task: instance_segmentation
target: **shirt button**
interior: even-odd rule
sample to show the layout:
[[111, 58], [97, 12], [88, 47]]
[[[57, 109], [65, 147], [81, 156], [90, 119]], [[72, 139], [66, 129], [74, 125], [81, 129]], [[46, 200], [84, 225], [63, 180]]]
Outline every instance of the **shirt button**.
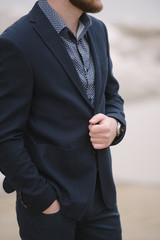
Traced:
[[86, 68], [84, 68], [85, 72], [88, 73], [88, 69]]

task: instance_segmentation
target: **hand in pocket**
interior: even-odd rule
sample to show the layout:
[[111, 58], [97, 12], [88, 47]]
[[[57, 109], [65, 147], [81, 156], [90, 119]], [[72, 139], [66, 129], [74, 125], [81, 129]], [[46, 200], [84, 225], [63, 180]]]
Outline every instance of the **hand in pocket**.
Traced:
[[56, 213], [60, 211], [60, 204], [58, 200], [56, 200], [48, 207], [50, 208], [47, 208], [44, 212], [43, 210], [43, 214], [52, 214]]

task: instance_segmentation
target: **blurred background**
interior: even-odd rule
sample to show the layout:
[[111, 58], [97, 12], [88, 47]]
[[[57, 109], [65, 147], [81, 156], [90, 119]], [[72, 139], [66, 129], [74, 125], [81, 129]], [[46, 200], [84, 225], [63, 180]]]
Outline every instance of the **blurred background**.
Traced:
[[[127, 131], [125, 139], [118, 145], [111, 148], [113, 159], [113, 171], [117, 186], [118, 204], [121, 217], [123, 232], [123, 240], [160, 240], [160, 13], [160, 0], [136, 0], [132, 1], [124, 0], [102, 0], [104, 7], [103, 11], [95, 16], [102, 20], [107, 26], [109, 34], [111, 52], [114, 74], [119, 81], [120, 85], [120, 93], [125, 101], [125, 108], [127, 123]], [[0, 239], [5, 240], [19, 240], [17, 223], [15, 213], [15, 194], [8, 195], [3, 192], [1, 185], [3, 178], [0, 174]], [[0, 0], [0, 32], [20, 17], [29, 11], [35, 2], [35, 0]]]

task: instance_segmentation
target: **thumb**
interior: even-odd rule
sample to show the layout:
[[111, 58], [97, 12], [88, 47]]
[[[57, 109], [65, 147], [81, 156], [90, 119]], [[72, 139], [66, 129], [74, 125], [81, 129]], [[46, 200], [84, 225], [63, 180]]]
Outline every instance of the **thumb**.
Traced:
[[98, 123], [105, 119], [106, 115], [100, 113], [95, 115], [89, 120], [89, 123], [93, 125]]

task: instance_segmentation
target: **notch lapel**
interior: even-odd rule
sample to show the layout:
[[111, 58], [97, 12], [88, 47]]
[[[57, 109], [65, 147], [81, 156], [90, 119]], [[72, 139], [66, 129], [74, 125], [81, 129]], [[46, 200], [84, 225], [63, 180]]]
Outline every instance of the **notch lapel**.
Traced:
[[35, 24], [33, 24], [33, 27], [40, 37], [45, 43], [52, 52], [59, 62], [70, 78], [77, 89], [88, 104], [93, 108], [92, 104], [88, 98], [86, 93], [84, 89], [78, 74], [72, 61], [61, 39], [46, 17], [41, 10], [38, 5], [37, 3], [33, 8], [30, 13], [30, 21]]

